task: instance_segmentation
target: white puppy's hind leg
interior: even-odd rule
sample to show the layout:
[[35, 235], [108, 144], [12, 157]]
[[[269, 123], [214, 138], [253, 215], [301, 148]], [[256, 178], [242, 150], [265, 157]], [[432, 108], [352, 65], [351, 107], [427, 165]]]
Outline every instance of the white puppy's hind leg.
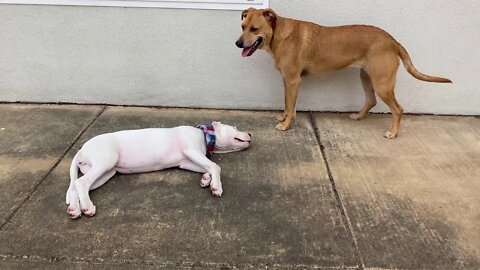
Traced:
[[89, 165], [84, 175], [75, 182], [75, 187], [77, 191], [80, 202], [81, 211], [88, 216], [95, 216], [96, 208], [89, 196], [89, 191], [96, 181], [102, 177], [105, 174], [113, 169], [118, 161], [119, 157], [114, 140], [98, 140], [84, 145], [82, 148], [82, 157]]
[[81, 210], [85, 215], [91, 216], [95, 215], [96, 209], [95, 205], [94, 205], [89, 196], [89, 191], [94, 183], [103, 175], [111, 170], [116, 162], [116, 160], [112, 166], [110, 162], [104, 163], [96, 162], [92, 161], [92, 168], [84, 175], [78, 179], [75, 183], [75, 187], [77, 191], [79, 197]]
[[81, 217], [81, 213], [79, 200], [78, 195], [75, 189], [73, 187], [73, 190], [70, 190], [70, 188], [68, 193], [67, 193], [69, 197], [69, 205], [67, 209], [67, 212], [71, 219], [76, 219], [80, 217]]
[[81, 213], [78, 195], [75, 186], [75, 182], [77, 181], [78, 177], [78, 170], [77, 161], [79, 154], [78, 152], [74, 157], [71, 164], [70, 169], [70, 184], [66, 194], [66, 203], [69, 205], [67, 209], [67, 212], [71, 219], [76, 219], [80, 217]]
[[93, 190], [98, 188], [104, 184], [116, 174], [116, 170], [114, 169], [111, 170], [105, 173], [98, 179], [94, 182], [90, 188], [90, 190]]
[[[73, 179], [75, 179], [75, 180], [71, 182], [70, 186], [67, 192], [67, 204], [69, 204], [67, 211], [71, 219], [76, 219], [80, 217], [81, 216], [80, 203], [77, 191], [75, 186], [75, 182], [76, 180], [77, 181], [78, 172], [74, 172], [76, 173]], [[91, 168], [90, 164], [83, 162], [77, 165], [82, 173], [82, 174], [86, 174]]]
[[89, 172], [81, 177], [75, 182], [75, 186], [79, 196], [80, 204], [81, 211], [86, 215], [91, 216], [95, 215], [96, 209], [95, 205], [94, 205], [89, 196], [90, 187], [97, 179], [102, 173], [102, 172], [99, 173], [91, 169]]
[[71, 162], [70, 169], [69, 174], [70, 172], [70, 184], [66, 194], [66, 204], [70, 204], [70, 198], [72, 193], [75, 189], [74, 183], [78, 178], [78, 169], [79, 169], [77, 164], [78, 160], [79, 152], [77, 152], [77, 153], [74, 157]]

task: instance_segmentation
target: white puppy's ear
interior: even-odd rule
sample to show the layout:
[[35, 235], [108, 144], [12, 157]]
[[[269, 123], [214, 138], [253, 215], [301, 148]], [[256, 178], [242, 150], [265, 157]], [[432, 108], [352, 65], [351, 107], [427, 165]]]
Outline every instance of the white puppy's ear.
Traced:
[[221, 122], [217, 121], [213, 121], [212, 124], [214, 127], [220, 126], [221, 124]]

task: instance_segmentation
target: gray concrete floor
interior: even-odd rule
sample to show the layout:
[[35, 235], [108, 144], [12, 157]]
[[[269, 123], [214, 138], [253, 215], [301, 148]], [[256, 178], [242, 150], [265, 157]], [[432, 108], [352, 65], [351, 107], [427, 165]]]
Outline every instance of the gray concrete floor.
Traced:
[[[61, 105], [36, 105], [2, 104], [0, 112], [0, 269], [119, 269], [234, 268], [303, 269], [310, 268], [333, 269], [480, 269], [480, 119], [473, 117], [405, 116], [399, 138], [387, 141], [382, 135], [390, 123], [390, 115], [373, 115], [359, 122], [349, 120], [347, 114], [299, 113], [293, 129], [286, 132], [275, 131], [274, 113], [262, 112]], [[162, 171], [135, 175], [118, 175], [102, 187], [92, 192], [92, 199], [97, 206], [97, 216], [71, 221], [66, 214], [65, 193], [69, 183], [68, 169], [72, 157], [85, 141], [98, 134], [119, 130], [152, 127], [168, 127], [205, 123], [213, 120], [221, 120], [253, 134], [253, 144], [248, 150], [237, 153], [215, 155], [211, 158], [221, 166], [224, 194], [220, 200], [212, 197], [207, 189], [199, 188], [199, 174], [174, 168]]]

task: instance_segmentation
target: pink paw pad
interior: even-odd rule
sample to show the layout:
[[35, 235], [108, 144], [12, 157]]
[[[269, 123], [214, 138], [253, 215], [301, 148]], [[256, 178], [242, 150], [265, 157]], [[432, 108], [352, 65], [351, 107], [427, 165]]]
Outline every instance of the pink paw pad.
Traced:
[[218, 192], [218, 189], [216, 188], [211, 187], [212, 196], [220, 198], [221, 196], [221, 192]]
[[67, 212], [70, 218], [74, 220], [75, 219], [77, 219], [81, 217], [81, 212], [74, 208], [70, 207], [67, 210]]
[[70, 218], [70, 219], [75, 220], [81, 217], [81, 215], [71, 214], [69, 214]]
[[210, 185], [211, 178], [210, 175], [206, 174], [204, 174], [201, 179], [200, 182], [200, 186], [202, 187], [206, 187]]

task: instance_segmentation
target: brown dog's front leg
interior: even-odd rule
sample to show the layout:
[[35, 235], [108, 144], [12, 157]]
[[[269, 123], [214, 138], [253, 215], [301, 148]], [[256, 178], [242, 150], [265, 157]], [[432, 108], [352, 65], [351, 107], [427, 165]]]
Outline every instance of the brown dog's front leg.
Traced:
[[299, 75], [288, 77], [284, 75], [285, 98], [285, 119], [281, 122], [276, 125], [276, 129], [283, 131], [289, 129], [292, 123], [295, 119], [296, 115], [295, 106], [296, 108], [296, 102], [301, 81], [300, 75]]
[[279, 122], [284, 122], [287, 116], [287, 85], [285, 79], [282, 77], [284, 88], [284, 102], [285, 106], [284, 111], [280, 113], [276, 116], [276, 120]]

